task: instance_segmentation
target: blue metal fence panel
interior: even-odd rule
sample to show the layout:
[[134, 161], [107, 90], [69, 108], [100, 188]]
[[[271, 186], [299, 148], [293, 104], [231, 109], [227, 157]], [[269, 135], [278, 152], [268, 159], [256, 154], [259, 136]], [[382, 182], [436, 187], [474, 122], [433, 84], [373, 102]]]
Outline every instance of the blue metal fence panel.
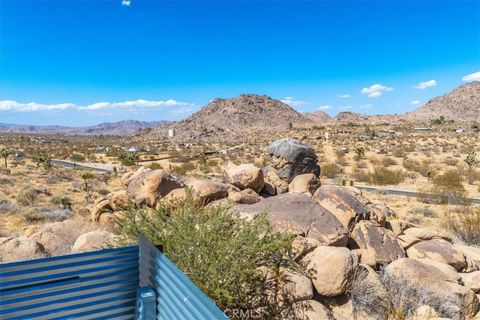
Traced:
[[139, 254], [137, 246], [109, 249], [92, 252], [4, 264], [0, 264], [0, 319], [134, 319], [135, 311], [136, 290], [139, 283]]
[[149, 241], [144, 236], [140, 236], [140, 248], [139, 252], [140, 262], [140, 286], [155, 288], [157, 295], [157, 320], [199, 320], [228, 319], [222, 311], [197, 287], [160, 251]]

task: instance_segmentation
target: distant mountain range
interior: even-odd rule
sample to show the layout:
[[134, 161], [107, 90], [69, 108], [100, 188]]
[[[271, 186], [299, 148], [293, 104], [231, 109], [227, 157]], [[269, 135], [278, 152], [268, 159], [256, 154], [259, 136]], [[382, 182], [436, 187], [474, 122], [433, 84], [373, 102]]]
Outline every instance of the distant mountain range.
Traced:
[[79, 127], [55, 126], [56, 125], [48, 126], [39, 126], [15, 124], [0, 123], [0, 132], [32, 133], [41, 134], [54, 134], [77, 135], [131, 135], [143, 129], [154, 128], [167, 124], [169, 121], [153, 121], [149, 122], [130, 120], [126, 120], [122, 121], [109, 123], [109, 122], [91, 126]]
[[128, 135], [135, 134], [149, 138], [159, 138], [166, 137], [170, 128], [175, 131], [175, 139], [183, 141], [208, 141], [223, 140], [237, 141], [263, 135], [267, 136], [279, 132], [286, 132], [293, 127], [310, 127], [316, 125], [329, 125], [349, 123], [362, 123], [375, 124], [389, 122], [410, 122], [427, 123], [442, 116], [447, 120], [453, 120], [459, 123], [467, 123], [480, 120], [480, 82], [471, 82], [462, 85], [446, 94], [432, 99], [424, 105], [416, 110], [402, 115], [364, 115], [352, 112], [340, 112], [334, 118], [322, 111], [307, 113], [299, 113], [287, 104], [264, 95], [244, 94], [232, 99], [216, 99], [184, 120], [176, 122], [157, 121], [145, 122], [130, 120], [85, 127], [38, 126], [7, 124], [0, 124], [0, 132], [48, 133], [74, 135]]

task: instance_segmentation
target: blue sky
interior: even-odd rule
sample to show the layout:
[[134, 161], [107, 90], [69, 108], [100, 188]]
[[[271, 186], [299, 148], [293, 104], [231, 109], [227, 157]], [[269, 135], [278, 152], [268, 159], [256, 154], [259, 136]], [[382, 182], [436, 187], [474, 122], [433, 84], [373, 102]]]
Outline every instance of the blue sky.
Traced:
[[480, 79], [480, 1], [474, 1], [173, 1], [109, 0], [87, 1], [18, 1], [0, 0], [0, 122], [38, 124], [84, 125], [126, 119], [151, 120], [174, 120], [183, 118], [216, 97], [233, 97], [241, 93], [265, 94], [287, 102], [299, 111], [323, 110], [333, 115], [343, 110], [372, 114], [405, 113], [469, 80]]

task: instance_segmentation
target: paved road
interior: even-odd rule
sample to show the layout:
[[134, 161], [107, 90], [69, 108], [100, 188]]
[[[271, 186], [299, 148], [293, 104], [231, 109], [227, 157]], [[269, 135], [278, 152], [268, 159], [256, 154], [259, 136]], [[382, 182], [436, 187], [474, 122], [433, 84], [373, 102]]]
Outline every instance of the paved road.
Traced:
[[[360, 186], [356, 185], [355, 187], [361, 190], [363, 190], [373, 192], [383, 192], [387, 194], [403, 196], [411, 197], [415, 197], [415, 198], [419, 196], [419, 193], [414, 191], [405, 190], [397, 189], [387, 189], [382, 187], [372, 186]], [[480, 199], [476, 198], [469, 198], [473, 204], [479, 204], [480, 206]]]
[[87, 163], [82, 163], [69, 161], [65, 160], [54, 159], [50, 161], [53, 166], [60, 166], [68, 168], [82, 168], [89, 169], [104, 173], [113, 171], [113, 166], [105, 164]]

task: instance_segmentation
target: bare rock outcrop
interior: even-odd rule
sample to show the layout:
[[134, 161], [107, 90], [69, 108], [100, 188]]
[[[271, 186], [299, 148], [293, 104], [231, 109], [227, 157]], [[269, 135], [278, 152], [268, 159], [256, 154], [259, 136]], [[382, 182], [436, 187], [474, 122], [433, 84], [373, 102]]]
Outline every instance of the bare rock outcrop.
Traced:
[[319, 178], [312, 173], [306, 173], [308, 174], [303, 174], [295, 176], [288, 186], [288, 191], [292, 193], [303, 193], [309, 195], [313, 195], [318, 188], [319, 188], [321, 184]]
[[325, 245], [340, 246], [345, 246], [348, 240], [345, 229], [333, 214], [321, 206], [310, 197], [299, 193], [286, 193], [275, 197], [265, 198], [253, 205], [237, 205], [228, 210], [232, 214], [236, 214], [243, 218], [253, 219], [258, 215], [262, 213], [266, 214], [268, 219], [274, 228], [279, 231], [284, 231], [289, 230], [299, 235], [312, 238]]
[[466, 261], [464, 256], [462, 252], [454, 247], [451, 243], [445, 240], [441, 239], [431, 239], [433, 240], [422, 241], [413, 245], [407, 249], [407, 255], [412, 258], [426, 258], [447, 264], [459, 271], [466, 267]]
[[273, 142], [268, 148], [268, 152], [272, 158], [272, 167], [283, 181], [291, 182], [294, 177], [300, 174], [309, 173], [313, 173], [316, 177], [320, 177], [320, 167], [318, 164], [317, 156], [312, 148], [297, 140], [291, 139], [283, 139]]
[[[378, 225], [370, 221], [360, 221], [353, 229], [351, 236], [351, 241], [350, 245], [352, 248], [361, 250], [361, 256], [360, 261], [375, 268], [378, 265], [385, 265], [395, 260], [406, 256], [404, 251], [393, 232]], [[373, 258], [370, 260], [364, 261], [364, 256]]]
[[146, 205], [154, 208], [158, 200], [173, 190], [184, 186], [182, 182], [170, 174], [162, 170], [152, 170], [154, 171], [143, 172], [130, 181], [127, 188], [127, 195], [138, 205]]
[[346, 248], [323, 246], [319, 246], [301, 260], [305, 270], [311, 279], [315, 288], [320, 295], [327, 296], [337, 296], [345, 292], [348, 284], [352, 277], [353, 272], [357, 268], [358, 262], [355, 255], [353, 254]]
[[81, 235], [75, 242], [71, 251], [75, 253], [78, 252], [82, 252], [102, 249], [112, 244], [113, 244], [115, 237], [113, 233], [107, 231], [101, 230], [95, 230]]
[[258, 193], [262, 190], [264, 186], [264, 182], [263, 171], [259, 168], [252, 164], [242, 164], [237, 166], [232, 162], [229, 161], [223, 168], [223, 173], [225, 182], [234, 185], [242, 190], [247, 189], [251, 189]]

